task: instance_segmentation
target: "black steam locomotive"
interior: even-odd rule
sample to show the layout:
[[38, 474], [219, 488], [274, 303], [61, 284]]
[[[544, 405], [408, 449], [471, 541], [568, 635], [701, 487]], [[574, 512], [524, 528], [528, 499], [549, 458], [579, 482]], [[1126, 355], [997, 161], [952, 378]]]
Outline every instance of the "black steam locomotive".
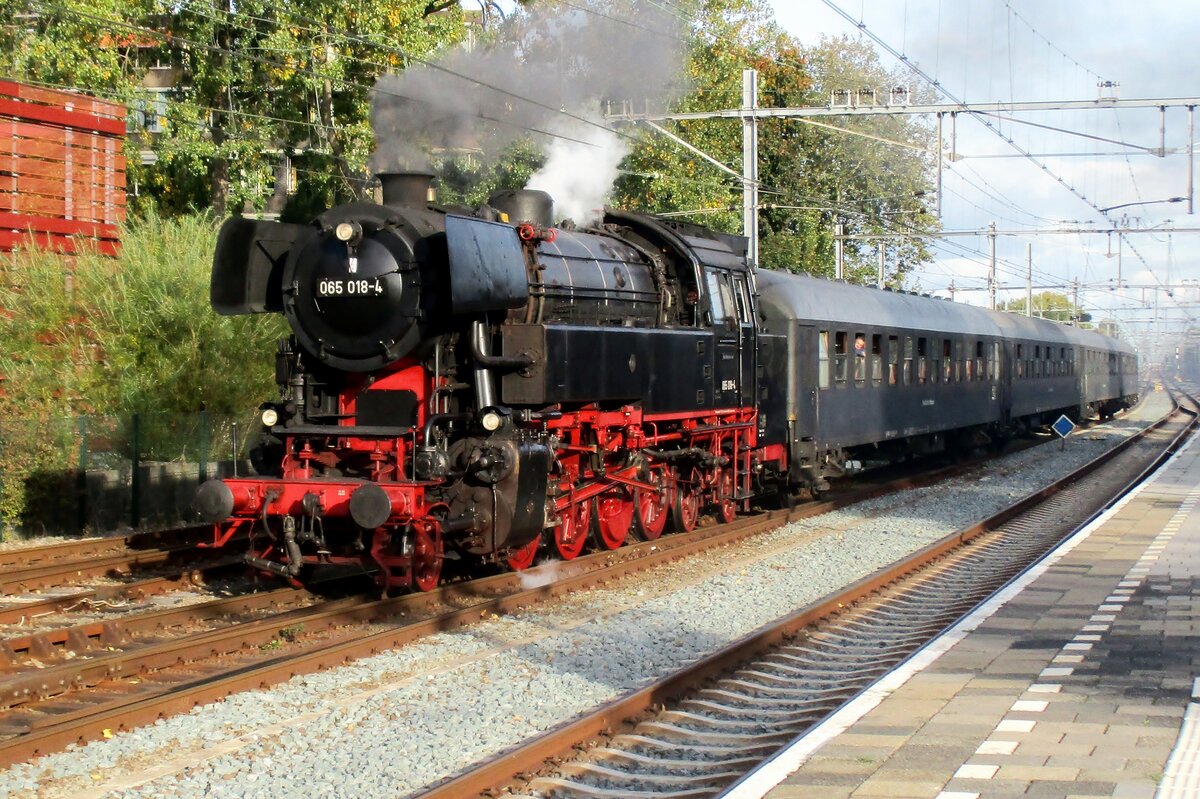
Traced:
[[744, 239], [647, 215], [609, 211], [596, 227], [552, 226], [552, 198], [538, 191], [501, 192], [479, 210], [431, 205], [429, 175], [382, 175], [383, 204], [354, 203], [329, 210], [305, 226], [231, 218], [222, 228], [214, 261], [211, 304], [219, 314], [283, 313], [294, 331], [276, 354], [280, 400], [262, 406], [262, 441], [253, 454], [258, 475], [201, 485], [196, 506], [215, 525], [217, 546], [245, 533], [251, 542], [248, 563], [298, 582], [312, 564], [366, 565], [384, 588], [432, 589], [448, 556], [526, 568], [543, 552], [569, 560], [589, 547], [614, 550], [630, 538], [655, 539], [667, 529], [691, 530], [706, 510], [729, 521], [760, 494], [825, 490], [830, 477], [903, 454], [986, 444], [1058, 417], [1111, 413], [1136, 401], [1136, 358], [1129, 346], [1095, 333], [920, 297], [749, 268]]

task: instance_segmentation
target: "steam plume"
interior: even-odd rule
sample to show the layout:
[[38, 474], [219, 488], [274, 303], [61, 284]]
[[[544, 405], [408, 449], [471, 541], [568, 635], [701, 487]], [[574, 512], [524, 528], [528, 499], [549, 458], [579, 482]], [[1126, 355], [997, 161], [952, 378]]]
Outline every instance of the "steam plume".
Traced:
[[490, 160], [522, 136], [532, 135], [544, 148], [549, 160], [529, 184], [553, 193], [562, 214], [581, 220], [604, 203], [628, 141], [606, 130], [600, 120], [605, 100], [665, 103], [681, 89], [682, 21], [660, 4], [651, 5], [640, 0], [578, 0], [558, 12], [516, 17], [495, 45], [470, 51], [455, 49], [431, 65], [415, 64], [400, 74], [383, 76], [376, 85], [371, 114], [378, 146], [370, 164], [374, 171], [430, 170], [432, 155], [473, 150]]

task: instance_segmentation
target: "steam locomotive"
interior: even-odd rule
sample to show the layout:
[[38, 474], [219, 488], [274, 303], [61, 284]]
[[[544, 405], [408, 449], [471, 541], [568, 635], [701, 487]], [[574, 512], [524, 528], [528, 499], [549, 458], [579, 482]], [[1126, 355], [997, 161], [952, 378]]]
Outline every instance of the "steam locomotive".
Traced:
[[981, 446], [1049, 422], [1064, 412], [1077, 417], [1112, 413], [1136, 402], [1137, 355], [1122, 342], [1090, 332], [932, 299], [750, 268], [744, 239], [665, 218], [608, 210], [596, 226], [553, 225], [553, 199], [540, 191], [503, 191], [477, 210], [430, 203], [429, 174], [382, 174], [382, 204], [359, 202], [332, 208], [305, 225], [230, 218], [220, 230], [212, 274], [211, 305], [220, 314], [283, 313], [293, 331], [275, 355], [280, 398], [261, 407], [262, 437], [252, 456], [257, 475], [205, 482], [195, 497], [200, 517], [215, 524], [214, 546], [249, 540], [248, 564], [298, 583], [319, 563], [367, 567], [383, 589], [432, 589], [447, 557], [523, 570], [543, 555], [566, 559], [694, 527], [706, 511], [729, 522], [757, 497], [827, 490], [829, 478], [913, 453]]

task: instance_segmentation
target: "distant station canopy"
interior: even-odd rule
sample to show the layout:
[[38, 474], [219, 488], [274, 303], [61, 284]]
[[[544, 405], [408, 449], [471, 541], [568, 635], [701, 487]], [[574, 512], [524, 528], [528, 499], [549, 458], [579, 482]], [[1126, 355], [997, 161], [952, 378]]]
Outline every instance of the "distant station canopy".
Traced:
[[0, 148], [0, 252], [22, 247], [36, 246], [70, 254], [93, 246], [102, 253], [116, 255], [119, 244], [119, 225], [124, 220], [126, 197], [124, 145], [126, 112], [123, 106], [73, 92], [51, 90], [0, 79], [0, 126], [7, 134]]

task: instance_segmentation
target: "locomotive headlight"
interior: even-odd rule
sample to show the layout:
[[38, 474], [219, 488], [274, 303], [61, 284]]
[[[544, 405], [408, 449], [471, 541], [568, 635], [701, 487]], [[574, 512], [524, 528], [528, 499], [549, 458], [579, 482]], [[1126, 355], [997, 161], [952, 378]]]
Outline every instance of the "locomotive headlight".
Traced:
[[484, 429], [489, 432], [494, 432], [500, 428], [503, 422], [503, 417], [498, 413], [494, 411], [486, 411], [480, 418], [480, 423]]
[[349, 243], [358, 241], [361, 237], [362, 231], [361, 226], [353, 222], [342, 222], [335, 227], [334, 234], [336, 238], [340, 241]]
[[278, 423], [279, 417], [278, 412], [273, 408], [267, 408], [262, 412], [261, 417], [262, 424], [268, 428], [273, 427]]

